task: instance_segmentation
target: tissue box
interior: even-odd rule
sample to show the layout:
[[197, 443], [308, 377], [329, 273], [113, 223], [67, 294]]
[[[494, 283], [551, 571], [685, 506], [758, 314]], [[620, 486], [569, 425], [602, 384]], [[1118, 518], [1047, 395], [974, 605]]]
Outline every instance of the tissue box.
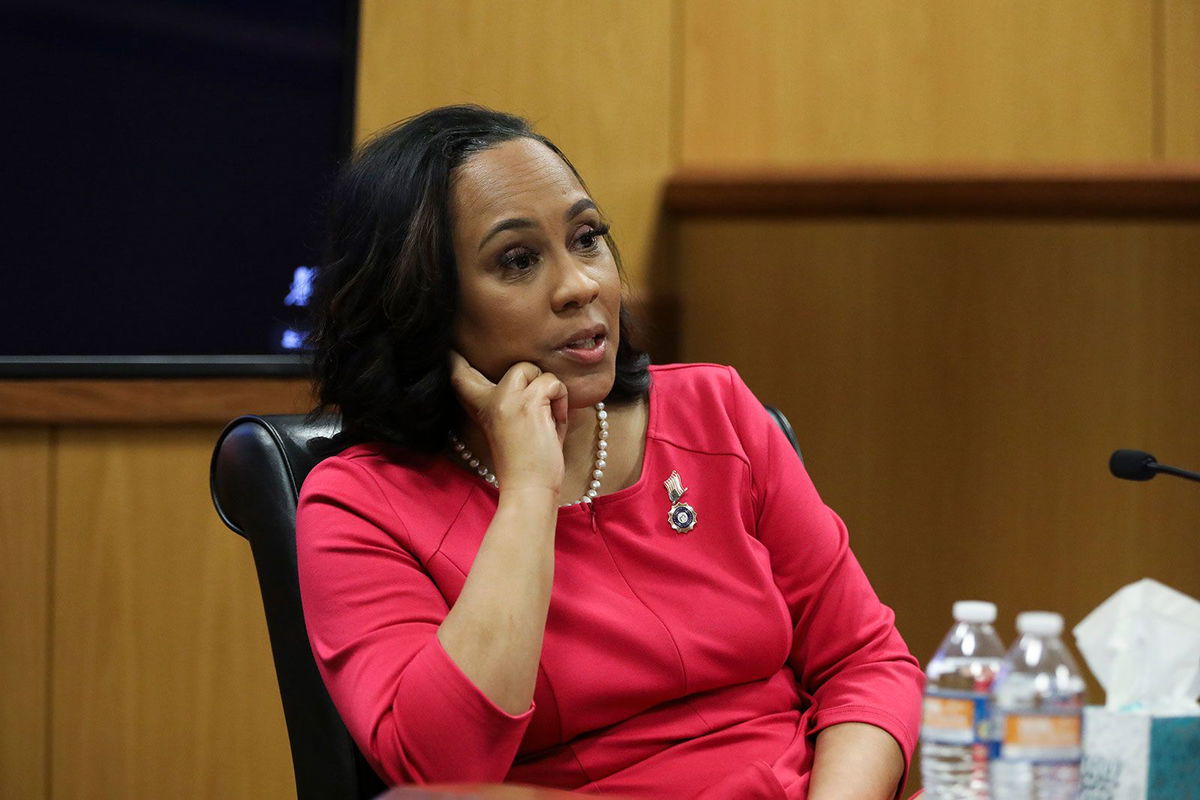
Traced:
[[1085, 707], [1081, 800], [1200, 800], [1200, 716], [1156, 716], [1146, 713], [1113, 711], [1097, 706]]

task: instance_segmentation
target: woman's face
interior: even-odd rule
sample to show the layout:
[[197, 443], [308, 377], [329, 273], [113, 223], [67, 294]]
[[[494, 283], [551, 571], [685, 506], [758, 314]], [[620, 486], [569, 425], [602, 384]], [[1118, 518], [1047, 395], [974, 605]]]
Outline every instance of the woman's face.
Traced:
[[496, 383], [513, 364], [525, 360], [557, 376], [567, 387], [570, 407], [584, 407], [603, 400], [614, 384], [621, 291], [617, 265], [602, 235], [607, 231], [595, 205], [565, 163], [541, 142], [520, 137], [475, 154], [454, 171], [451, 188], [454, 250], [459, 278], [458, 308], [453, 326], [455, 347], [470, 363]]

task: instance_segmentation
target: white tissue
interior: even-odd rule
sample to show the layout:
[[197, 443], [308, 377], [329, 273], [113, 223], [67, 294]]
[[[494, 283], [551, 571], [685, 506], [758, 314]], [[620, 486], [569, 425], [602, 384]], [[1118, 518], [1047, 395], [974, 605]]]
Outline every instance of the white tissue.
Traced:
[[1092, 671], [1106, 690], [1106, 708], [1118, 711], [1140, 710], [1159, 715], [1197, 714], [1197, 698], [1200, 694], [1200, 602], [1151, 579], [1144, 579], [1122, 588], [1095, 609], [1073, 629], [1077, 644]]

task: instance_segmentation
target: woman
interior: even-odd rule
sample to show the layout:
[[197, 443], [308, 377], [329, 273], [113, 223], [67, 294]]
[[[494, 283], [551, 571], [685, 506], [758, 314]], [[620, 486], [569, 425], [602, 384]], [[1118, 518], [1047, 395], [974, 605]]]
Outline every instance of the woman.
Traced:
[[518, 118], [475, 107], [448, 107], [421, 114], [375, 138], [347, 166], [334, 197], [331, 259], [319, 281], [315, 337], [320, 401], [339, 408], [353, 445], [317, 466], [304, 485], [297, 519], [301, 588], [313, 652], [335, 703], [364, 755], [388, 782], [512, 781], [633, 796], [731, 798], [890, 798], [898, 792], [917, 736], [921, 673], [849, 551], [842, 522], [821, 503], [793, 449], [734, 371], [710, 365], [650, 366], [628, 339], [617, 254], [600, 211], [567, 158]]

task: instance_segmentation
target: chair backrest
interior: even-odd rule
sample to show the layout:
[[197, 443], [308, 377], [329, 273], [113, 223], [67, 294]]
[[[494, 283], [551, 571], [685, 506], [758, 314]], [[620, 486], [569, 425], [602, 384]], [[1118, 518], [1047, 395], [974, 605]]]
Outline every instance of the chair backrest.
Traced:
[[340, 429], [336, 418], [307, 424], [303, 415], [241, 416], [226, 426], [215, 447], [210, 468], [210, 487], [215, 508], [226, 525], [249, 540], [257, 572], [289, 737], [298, 799], [314, 800], [376, 797], [387, 788], [366, 762], [347, 731], [324, 686], [308, 643], [300, 598], [296, 554], [295, 521], [299, 487], [313, 466], [329, 453], [329, 438]]
[[803, 462], [803, 454], [793, 429], [787, 417], [777, 408], [771, 405], [763, 404], [766, 410], [782, 430], [785, 436], [799, 457]]
[[[308, 423], [303, 415], [247, 416], [230, 421], [217, 440], [210, 467], [210, 490], [218, 514], [226, 525], [249, 541], [256, 566], [290, 743], [299, 800], [375, 797], [387, 788], [366, 762], [347, 731], [324, 686], [309, 645], [300, 598], [297, 566], [295, 520], [299, 489], [314, 465], [334, 451], [329, 441], [341, 428], [336, 417]], [[778, 409], [765, 406], [799, 454], [800, 450], [789, 422]]]

